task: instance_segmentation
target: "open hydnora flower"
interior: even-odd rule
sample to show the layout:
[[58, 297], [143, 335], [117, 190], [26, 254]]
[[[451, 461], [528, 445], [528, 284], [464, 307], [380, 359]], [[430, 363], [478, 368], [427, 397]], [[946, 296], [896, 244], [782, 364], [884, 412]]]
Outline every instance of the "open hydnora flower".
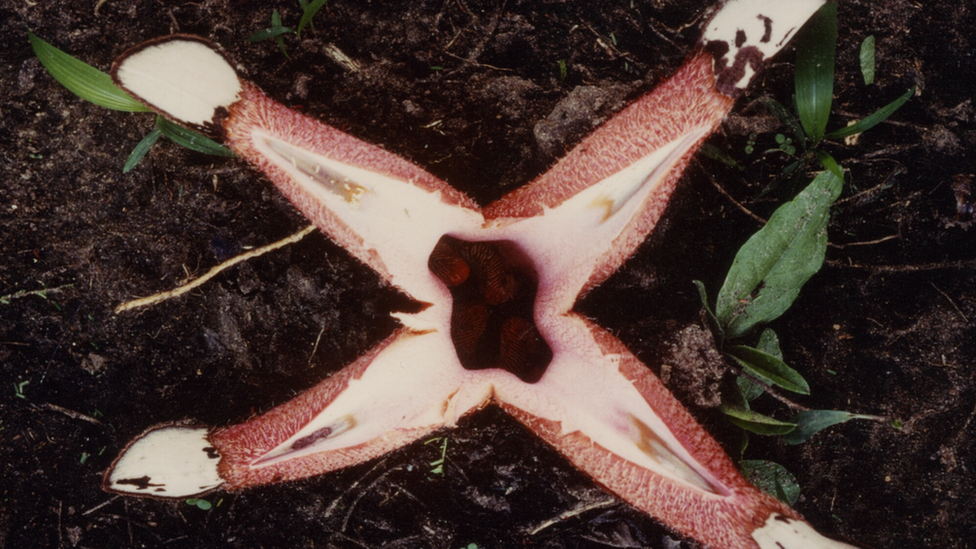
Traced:
[[201, 39], [185, 36], [169, 36], [130, 49], [112, 68], [116, 82], [153, 109], [178, 122], [208, 130], [257, 167], [323, 232], [423, 306], [418, 313], [397, 315], [403, 327], [352, 364], [295, 399], [245, 423], [215, 430], [176, 425], [152, 429], [133, 441], [105, 475], [105, 488], [118, 493], [181, 498], [216, 488], [231, 490], [310, 476], [372, 459], [448, 425], [489, 403], [496, 403], [612, 492], [679, 531], [717, 548], [805, 548], [848, 547], [820, 536], [792, 510], [749, 484], [715, 441], [695, 421], [646, 366], [612, 335], [571, 310], [578, 298], [617, 270], [653, 229], [693, 153], [729, 112], [738, 89], [744, 88], [765, 59], [779, 49], [824, 0], [730, 0], [716, 14], [706, 28], [701, 46], [672, 78], [618, 114], [535, 181], [484, 208], [414, 164], [275, 103], [250, 82], [240, 79], [219, 51]]

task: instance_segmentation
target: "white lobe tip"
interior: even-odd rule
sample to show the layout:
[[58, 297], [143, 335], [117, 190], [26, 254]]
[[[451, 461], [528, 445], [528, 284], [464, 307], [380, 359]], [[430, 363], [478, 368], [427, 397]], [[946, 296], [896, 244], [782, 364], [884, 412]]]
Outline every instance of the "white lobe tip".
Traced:
[[228, 107], [239, 99], [242, 88], [239, 78], [231, 65], [214, 47], [200, 39], [177, 36], [143, 44], [124, 54], [116, 63], [113, 69], [113, 77], [119, 85], [152, 108], [175, 120], [199, 127], [211, 126], [218, 109]]
[[826, 0], [728, 0], [708, 23], [703, 34], [703, 41], [707, 49], [716, 54], [714, 67], [719, 91], [731, 96], [737, 89], [745, 89], [761, 64], [780, 50], [815, 12], [824, 4]]
[[764, 525], [752, 532], [752, 537], [757, 543], [760, 549], [854, 549], [854, 546], [832, 540], [821, 535], [805, 522], [774, 513], [766, 521]]
[[179, 426], [167, 426], [149, 430], [133, 441], [116, 460], [104, 479], [104, 488], [109, 491], [126, 494], [171, 498], [179, 498], [199, 494], [220, 486], [223, 482], [218, 473], [219, 454], [208, 439], [208, 429]]

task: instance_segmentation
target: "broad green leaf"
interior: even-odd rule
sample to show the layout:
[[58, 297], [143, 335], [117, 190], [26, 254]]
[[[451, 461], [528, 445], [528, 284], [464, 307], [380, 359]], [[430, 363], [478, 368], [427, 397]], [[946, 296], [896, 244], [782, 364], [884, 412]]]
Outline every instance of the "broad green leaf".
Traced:
[[877, 125], [889, 117], [915, 94], [916, 87], [913, 86], [910, 90], [898, 98], [867, 117], [858, 121], [853, 124], [829, 133], [825, 137], [829, 139], [837, 139], [863, 132]]
[[870, 35], [861, 42], [859, 57], [861, 72], [865, 85], [873, 84], [875, 77], [875, 39], [874, 35]]
[[744, 460], [738, 462], [743, 474], [752, 484], [787, 504], [792, 506], [797, 500], [800, 494], [800, 488], [794, 476], [781, 465], [774, 462], [763, 460]]
[[[761, 333], [756, 349], [777, 359], [782, 360], [782, 355], [777, 334], [771, 329], [767, 328]], [[745, 408], [748, 408], [748, 402], [762, 395], [765, 391], [763, 387], [751, 378], [745, 375], [739, 375], [736, 379], [736, 384], [740, 394], [746, 402]]]
[[236, 156], [231, 150], [215, 142], [195, 131], [184, 128], [158, 115], [156, 121], [156, 126], [160, 131], [164, 135], [177, 144], [192, 150], [206, 154], [220, 156]]
[[715, 313], [728, 339], [740, 337], [757, 325], [771, 321], [786, 311], [795, 299], [804, 283], [822, 267], [827, 241], [826, 229], [830, 206], [842, 191], [842, 181], [829, 171], [823, 171], [796, 198], [777, 209], [764, 227], [750, 238], [739, 250], [717, 298]]
[[734, 346], [728, 349], [728, 354], [749, 374], [770, 385], [775, 385], [799, 394], [809, 394], [809, 386], [802, 376], [781, 360], [773, 356], [748, 346]]
[[803, 129], [813, 143], [817, 143], [824, 135], [831, 109], [833, 92], [836, 43], [836, 2], [827, 2], [811, 18], [801, 30], [795, 41], [797, 50], [796, 57], [795, 76], [796, 106]]
[[311, 23], [312, 19], [317, 13], [327, 2], [327, 0], [315, 0], [303, 7], [303, 13], [299, 23], [297, 31], [299, 35], [305, 27]]
[[777, 359], [782, 360], [783, 357], [778, 337], [774, 330], [767, 328], [762, 331], [756, 347], [758, 350]]
[[763, 387], [747, 376], [743, 375], [736, 376], [736, 383], [739, 393], [743, 399], [747, 402], [755, 399], [762, 395], [765, 391]]
[[132, 151], [126, 161], [123, 168], [123, 173], [127, 173], [133, 169], [141, 160], [150, 149], [156, 142], [163, 133], [157, 128], [155, 128], [141, 140]]
[[732, 407], [723, 404], [720, 408], [722, 412], [729, 416], [729, 421], [741, 428], [754, 433], [765, 435], [783, 435], [795, 429], [796, 425], [792, 423], [780, 421], [751, 410], [745, 410]]
[[796, 429], [784, 437], [784, 441], [790, 444], [801, 444], [820, 431], [828, 427], [854, 419], [865, 419], [878, 420], [883, 418], [876, 416], [850, 413], [845, 411], [823, 410], [809, 410], [798, 413], [789, 420], [797, 425]]
[[150, 110], [113, 83], [110, 76], [72, 56], [67, 54], [28, 31], [28, 36], [36, 56], [45, 68], [60, 84], [79, 97], [97, 105], [115, 110], [130, 112], [145, 112]]

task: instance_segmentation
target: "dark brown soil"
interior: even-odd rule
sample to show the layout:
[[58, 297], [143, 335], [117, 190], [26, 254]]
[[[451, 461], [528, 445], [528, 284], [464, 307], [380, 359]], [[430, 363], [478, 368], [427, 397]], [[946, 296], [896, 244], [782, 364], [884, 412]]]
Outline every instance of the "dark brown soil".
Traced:
[[[31, 53], [25, 28], [105, 71], [125, 48], [172, 31], [199, 34], [218, 42], [271, 97], [413, 160], [485, 204], [532, 179], [594, 126], [674, 70], [693, 45], [708, 1], [454, 0], [403, 2], [333, 0], [300, 39], [288, 35], [289, 59], [271, 41], [251, 44], [246, 36], [269, 25], [274, 7], [292, 27], [299, 21], [297, 2], [204, 1], [200, 3], [135, 0], [26, 2], [1, 0], [0, 22], [0, 296], [46, 289], [0, 304], [0, 547], [434, 547], [697, 547], [607, 494], [498, 409], [488, 408], [449, 433], [444, 475], [430, 473], [441, 447], [417, 443], [376, 462], [300, 482], [208, 496], [210, 512], [179, 502], [120, 498], [100, 491], [100, 474], [129, 439], [149, 425], [183, 418], [222, 426], [271, 408], [340, 368], [395, 329], [388, 314], [408, 301], [320, 234], [232, 269], [190, 295], [140, 311], [115, 315], [112, 308], [129, 299], [167, 290], [242, 251], [292, 234], [307, 223], [260, 175], [239, 160], [207, 157], [162, 142], [127, 176], [120, 172], [128, 152], [152, 126], [152, 116], [113, 112], [81, 101], [52, 81]], [[919, 92], [891, 121], [869, 131], [854, 147], [832, 142], [827, 147], [852, 173], [831, 225], [828, 263], [775, 325], [787, 357], [814, 389], [802, 405], [882, 415], [902, 423], [850, 421], [798, 447], [754, 436], [745, 457], [780, 462], [796, 475], [803, 493], [796, 507], [821, 531], [874, 547], [976, 547], [976, 425], [976, 241], [971, 198], [958, 191], [976, 174], [974, 7], [966, 0], [865, 2], [840, 2], [837, 100], [832, 128], [863, 116], [917, 84]], [[618, 336], [656, 371], [684, 328], [698, 323], [700, 304], [691, 280], [702, 279], [714, 296], [738, 246], [759, 226], [716, 187], [759, 215], [768, 215], [780, 197], [759, 198], [759, 192], [787, 163], [782, 154], [744, 154], [747, 133], [759, 129], [758, 151], [773, 148], [776, 129], [754, 100], [767, 94], [790, 103], [793, 56], [787, 51], [771, 64], [711, 144], [733, 156], [743, 170], [700, 156], [688, 173], [659, 229], [624, 268], [578, 306]], [[716, 411], [707, 378], [670, 371], [669, 385], [710, 430], [733, 449], [738, 435]], [[856, 53], [862, 39], [877, 38], [878, 80], [870, 87], [861, 82]], [[325, 55], [331, 43], [360, 67], [352, 72]], [[761, 409], [784, 419], [790, 410], [770, 399]]]

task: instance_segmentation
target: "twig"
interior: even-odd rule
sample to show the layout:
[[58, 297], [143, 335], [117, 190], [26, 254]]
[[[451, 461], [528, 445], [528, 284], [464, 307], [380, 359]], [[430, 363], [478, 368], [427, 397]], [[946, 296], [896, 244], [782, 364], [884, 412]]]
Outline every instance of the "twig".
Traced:
[[109, 499], [82, 513], [83, 516], [87, 516], [96, 511], [112, 503], [122, 496], [114, 495]]
[[736, 200], [723, 188], [719, 185], [708, 171], [704, 169], [700, 170], [707, 176], [714, 187], [728, 200], [749, 217], [762, 225], [766, 224], [767, 220], [757, 215]]
[[863, 270], [875, 272], [885, 272], [890, 273], [907, 272], [905, 273], [949, 269], [972, 269], [976, 268], [976, 260], [965, 260], [953, 262], [933, 263], [914, 265], [865, 265], [849, 263], [833, 260], [829, 260], [824, 262], [827, 266]]
[[162, 301], [182, 295], [196, 288], [205, 283], [225, 269], [242, 262], [264, 254], [300, 240], [315, 229], [314, 225], [310, 225], [304, 229], [286, 238], [237, 256], [212, 268], [203, 276], [182, 286], [169, 291], [130, 301], [120, 305], [114, 310], [116, 314], [136, 308], [155, 304]]
[[311, 366], [313, 359], [318, 348], [321, 340], [322, 335], [323, 335], [327, 328], [327, 322], [323, 322], [323, 324], [314, 344], [313, 349], [309, 357], [308, 366]]
[[38, 408], [63, 414], [73, 419], [77, 419], [98, 425], [102, 425], [102, 422], [95, 418], [60, 406], [48, 403], [42, 403], [35, 406]]
[[836, 249], [844, 249], [848, 247], [863, 246], [879, 244], [887, 241], [901, 238], [901, 236], [897, 234], [891, 235], [878, 239], [869, 241], [862, 241], [843, 244], [828, 243], [829, 246]]
[[559, 514], [556, 518], [546, 520], [528, 533], [533, 536], [546, 529], [558, 523], [582, 514], [591, 510], [609, 507], [619, 503], [616, 499], [608, 498], [603, 500], [569, 510]]
[[967, 317], [954, 302], [948, 295], [934, 284], [935, 283], [930, 282], [931, 286], [944, 297], [968, 325], [969, 320]]
[[17, 299], [34, 295], [47, 299], [47, 293], [55, 293], [65, 288], [74, 287], [73, 283], [51, 288], [45, 288], [38, 290], [23, 290], [10, 294], [0, 296], [0, 303], [5, 304], [14, 299]]

